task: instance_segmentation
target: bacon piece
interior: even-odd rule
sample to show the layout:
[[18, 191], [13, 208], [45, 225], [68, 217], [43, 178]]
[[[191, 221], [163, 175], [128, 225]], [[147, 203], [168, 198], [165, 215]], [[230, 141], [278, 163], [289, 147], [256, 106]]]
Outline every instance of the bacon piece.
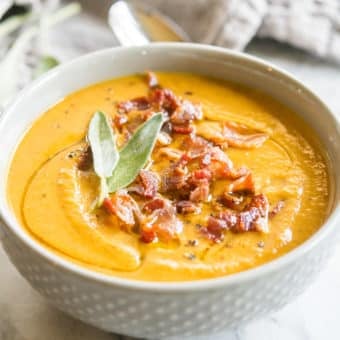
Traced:
[[209, 180], [207, 179], [204, 179], [200, 180], [197, 186], [194, 190], [190, 192], [190, 196], [189, 197], [190, 201], [195, 202], [208, 201], [210, 197], [210, 189]]
[[128, 117], [124, 114], [116, 114], [113, 121], [114, 121], [114, 125], [119, 129], [121, 129], [123, 125], [127, 123], [128, 121]]
[[209, 216], [207, 224], [207, 226], [200, 229], [200, 231], [204, 236], [218, 244], [220, 242], [224, 239], [224, 231], [227, 230], [227, 222], [221, 219], [211, 216]]
[[191, 158], [188, 153], [184, 153], [181, 157], [179, 161], [181, 164], [186, 165], [190, 162], [188, 161], [191, 161]]
[[197, 120], [202, 119], [203, 115], [201, 107], [201, 105], [194, 104], [191, 102], [187, 100], [182, 100], [180, 104], [170, 117], [170, 121], [175, 125], [186, 125], [191, 123], [195, 120]]
[[209, 169], [205, 168], [203, 169], [199, 169], [194, 171], [192, 175], [192, 178], [195, 180], [200, 180], [205, 179], [210, 180], [212, 176], [211, 171]]
[[119, 102], [117, 105], [118, 111], [121, 113], [127, 113], [133, 110], [141, 111], [149, 109], [151, 107], [149, 101], [150, 100], [146, 97], [142, 96], [143, 97], [139, 97], [126, 101]]
[[148, 213], [150, 213], [154, 211], [154, 210], [161, 209], [165, 207], [165, 203], [164, 199], [160, 198], [154, 198], [154, 199], [148, 202], [144, 205], [143, 210], [144, 211]]
[[249, 171], [247, 174], [241, 177], [240, 177], [231, 183], [228, 187], [227, 191], [228, 193], [232, 193], [241, 192], [249, 194], [253, 194], [255, 193], [255, 189], [254, 182], [252, 176], [252, 175]]
[[235, 210], [239, 210], [241, 206], [242, 206], [245, 199], [245, 197], [241, 195], [235, 196], [237, 195], [232, 194], [227, 191], [225, 191], [219, 200], [223, 205], [231, 209]]
[[212, 175], [209, 169], [205, 168], [206, 169], [200, 169], [193, 171], [189, 180], [190, 184], [194, 185], [195, 187], [190, 193], [189, 197], [190, 201], [195, 202], [208, 201], [210, 197], [210, 181], [212, 177]]
[[92, 152], [90, 146], [87, 146], [84, 150], [80, 155], [79, 160], [78, 158], [77, 168], [82, 171], [87, 171], [91, 169], [93, 163], [93, 159]]
[[193, 202], [207, 201], [210, 197], [209, 192], [209, 183], [212, 177], [210, 169], [206, 168], [194, 170], [190, 175], [187, 165], [193, 159], [187, 154], [183, 154], [179, 160], [174, 164], [163, 174], [162, 181], [162, 192], [177, 191], [181, 189], [181, 196], [187, 198]]
[[148, 170], [142, 170], [144, 169], [140, 170], [138, 179], [136, 184], [133, 185], [128, 188], [128, 191], [131, 192], [137, 193], [137, 194], [146, 198], [153, 198], [156, 194], [158, 190], [159, 184], [159, 179], [156, 173], [153, 172]]
[[222, 131], [222, 125], [220, 122], [210, 121], [203, 121], [198, 124], [197, 123], [196, 130], [198, 135], [214, 143], [219, 145], [224, 143], [225, 142], [224, 137]]
[[151, 106], [154, 111], [161, 111], [165, 113], [170, 117], [170, 122], [166, 125], [169, 127], [168, 132], [174, 132], [182, 134], [191, 134], [194, 130], [192, 123], [194, 120], [201, 119], [203, 115], [201, 107], [199, 104], [194, 104], [189, 101], [176, 96], [170, 89], [166, 89], [158, 87], [158, 81], [154, 80], [154, 74], [148, 74], [148, 80], [151, 90], [148, 99]]
[[269, 218], [272, 218], [281, 211], [285, 204], [286, 203], [282, 200], [280, 200], [269, 213]]
[[140, 210], [137, 204], [133, 198], [124, 191], [120, 190], [111, 196], [111, 198], [105, 198], [103, 202], [104, 207], [108, 213], [116, 216], [123, 226], [128, 228], [129, 231], [136, 224], [136, 220], [139, 220], [141, 216]]
[[113, 203], [110, 198], [106, 197], [103, 201], [103, 206], [109, 214], [116, 214], [116, 209], [114, 205], [113, 204]]
[[193, 132], [194, 130], [194, 129], [193, 125], [188, 124], [186, 125], [173, 125], [172, 128], [173, 132], [175, 132], [179, 134], [189, 134]]
[[184, 167], [176, 166], [178, 167], [173, 168], [171, 172], [171, 174], [167, 174], [167, 175], [163, 177], [163, 187], [166, 189], [163, 191], [169, 191], [176, 190], [180, 189], [186, 185], [187, 169], [188, 168]]
[[145, 228], [141, 230], [140, 240], [145, 243], [151, 243], [157, 241], [158, 237], [156, 232], [154, 229], [150, 228]]
[[152, 233], [156, 234], [156, 238], [153, 238], [153, 242], [159, 240], [163, 242], [168, 242], [174, 239], [178, 238], [178, 234], [182, 232], [183, 227], [181, 222], [177, 219], [176, 214], [176, 209], [172, 206], [170, 201], [164, 199], [164, 205], [162, 208], [156, 209], [149, 215], [144, 218], [141, 224], [141, 240], [145, 242], [145, 232], [148, 236]]
[[183, 154], [180, 159], [164, 172], [161, 183], [161, 191], [164, 192], [172, 191], [180, 189], [186, 186], [187, 183], [188, 171], [187, 165], [189, 160], [188, 156], [185, 154]]
[[232, 162], [229, 158], [221, 149], [221, 148], [216, 146], [211, 148], [210, 151], [211, 162], [209, 168], [212, 174], [215, 179], [236, 179], [248, 173], [248, 170], [244, 168], [235, 169]]
[[146, 73], [147, 79], [147, 81], [149, 88], [153, 89], [154, 88], [159, 87], [159, 83], [156, 75], [154, 72], [149, 71]]
[[200, 166], [203, 167], [204, 167], [211, 164], [211, 155], [209, 154], [205, 154], [205, 156], [204, 154], [200, 160]]
[[[191, 123], [195, 120], [201, 119], [203, 115], [201, 107], [199, 104], [194, 104], [189, 101], [176, 96], [170, 89], [164, 89], [159, 87], [157, 78], [154, 73], [150, 72], [147, 75], [148, 82], [150, 89], [148, 97], [139, 97], [131, 100], [119, 102], [117, 106], [119, 113], [128, 113], [135, 110], [138, 111], [144, 111], [141, 116], [143, 120], [146, 120], [159, 111], [163, 112], [167, 119], [170, 117], [170, 121], [165, 124], [169, 133], [190, 134], [194, 131], [194, 127]], [[117, 121], [116, 124], [118, 128], [126, 123], [123, 118], [117, 117]]]
[[218, 214], [220, 215], [217, 217], [227, 222], [227, 227], [234, 232], [259, 231], [264, 233], [268, 232], [268, 222], [269, 204], [267, 199], [265, 195], [260, 194], [254, 196], [250, 202], [243, 211], [239, 212], [230, 211], [226, 211]]
[[[236, 179], [246, 175], [250, 172], [246, 168], [235, 169], [232, 162], [226, 154], [217, 146], [213, 146], [203, 138], [192, 136], [184, 139], [182, 147], [187, 152], [182, 155], [181, 159], [173, 165], [163, 174], [162, 189], [163, 192], [171, 191], [183, 189], [180, 196], [193, 202], [207, 201], [209, 198], [209, 182], [213, 179]], [[190, 162], [191, 173], [190, 174], [187, 166]], [[191, 162], [197, 160], [199, 168], [197, 170], [197, 163]]]
[[268, 220], [269, 204], [267, 198], [262, 194], [254, 196], [248, 205], [240, 212], [229, 210], [220, 213], [216, 216], [210, 216], [208, 219], [207, 226], [200, 231], [207, 237], [217, 242], [221, 241], [223, 238], [223, 232], [227, 230], [237, 233], [252, 231], [256, 231], [266, 233], [268, 232]]
[[127, 113], [134, 109], [134, 104], [131, 99], [127, 101], [123, 101], [118, 103], [117, 106], [118, 112], [122, 114], [123, 113]]
[[141, 170], [139, 174], [140, 177], [144, 188], [144, 193], [143, 197], [150, 198], [154, 197], [158, 189], [159, 183], [159, 179], [157, 175], [153, 172], [146, 170]]
[[154, 90], [152, 90], [149, 96], [149, 101], [152, 106], [155, 110], [159, 110], [164, 111], [171, 115], [177, 108], [180, 104], [180, 103], [178, 99], [173, 92], [169, 89], [163, 89], [157, 88]]
[[200, 208], [192, 202], [191, 201], [183, 200], [178, 202], [177, 201], [176, 208], [177, 212], [183, 214], [193, 213], [197, 213], [200, 212]]
[[235, 147], [244, 148], [257, 148], [261, 146], [268, 139], [268, 135], [263, 133], [249, 134], [242, 134], [237, 131], [231, 124], [225, 124], [223, 127], [223, 136], [228, 145]]
[[201, 157], [205, 156], [211, 148], [211, 144], [203, 138], [192, 135], [187, 138], [185, 138], [182, 144], [182, 149], [186, 150], [190, 158], [194, 158]]
[[222, 123], [209, 121], [201, 122], [197, 127], [197, 134], [217, 144], [228, 144], [229, 146], [241, 148], [257, 148], [261, 146], [268, 139], [268, 135], [264, 133], [249, 133], [245, 127], [231, 122], [226, 123]]

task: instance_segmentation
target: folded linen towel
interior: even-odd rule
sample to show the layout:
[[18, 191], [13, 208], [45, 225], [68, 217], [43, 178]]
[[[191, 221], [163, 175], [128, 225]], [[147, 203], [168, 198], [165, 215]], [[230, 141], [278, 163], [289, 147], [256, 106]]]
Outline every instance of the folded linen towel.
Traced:
[[[308, 51], [318, 56], [340, 62], [340, 0], [184, 0], [143, 0], [147, 5], [155, 7], [174, 19], [189, 35], [196, 42], [220, 45], [234, 49], [241, 50], [256, 36], [273, 38], [279, 41], [288, 43], [294, 46]], [[139, 3], [139, 0], [134, 0]]]

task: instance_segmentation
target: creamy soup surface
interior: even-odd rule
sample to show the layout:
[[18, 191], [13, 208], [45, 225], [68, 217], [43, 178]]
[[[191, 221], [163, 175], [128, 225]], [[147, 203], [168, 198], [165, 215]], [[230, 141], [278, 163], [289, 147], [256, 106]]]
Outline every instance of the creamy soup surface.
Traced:
[[[44, 113], [27, 132], [18, 147], [11, 165], [8, 180], [8, 198], [19, 221], [31, 236], [59, 255], [93, 270], [131, 279], [153, 281], [182, 281], [216, 277], [238, 272], [261, 265], [288, 252], [302, 243], [317, 231], [324, 221], [328, 212], [329, 194], [328, 173], [322, 150], [313, 132], [289, 109], [261, 92], [230, 83], [192, 74], [156, 72], [145, 75], [134, 75], [102, 82], [73, 93]], [[148, 160], [132, 183], [106, 195], [103, 202], [98, 203], [100, 180], [94, 169], [92, 149], [86, 138], [90, 120], [98, 110], [105, 114], [115, 136], [115, 142], [120, 153], [138, 130], [158, 113], [162, 113], [164, 121]], [[136, 163], [136, 156], [131, 154], [130, 166]]]

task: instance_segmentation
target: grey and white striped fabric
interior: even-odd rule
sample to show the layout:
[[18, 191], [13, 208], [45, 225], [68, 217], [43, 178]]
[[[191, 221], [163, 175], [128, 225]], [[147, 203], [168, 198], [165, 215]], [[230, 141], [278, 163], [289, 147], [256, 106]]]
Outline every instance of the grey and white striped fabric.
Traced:
[[175, 20], [190, 36], [194, 41], [219, 45], [241, 50], [247, 45], [254, 36], [269, 37], [308, 51], [318, 56], [340, 62], [340, 0], [184, 0], [144, 0], [148, 5], [155, 6]]

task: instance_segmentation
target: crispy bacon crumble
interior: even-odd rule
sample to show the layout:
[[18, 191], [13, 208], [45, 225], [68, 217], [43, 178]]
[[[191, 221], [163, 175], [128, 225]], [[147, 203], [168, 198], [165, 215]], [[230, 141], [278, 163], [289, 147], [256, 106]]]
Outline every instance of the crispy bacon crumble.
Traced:
[[[268, 218], [276, 215], [283, 207], [282, 200], [269, 212], [269, 201], [263, 193], [256, 193], [253, 175], [250, 170], [243, 167], [237, 169], [222, 147], [256, 148], [261, 146], [269, 136], [263, 133], [250, 133], [242, 126], [232, 123], [225, 123], [219, 134], [208, 139], [195, 135], [195, 122], [203, 118], [202, 105], [181, 98], [169, 89], [161, 87], [154, 72], [147, 72], [147, 80], [149, 90], [148, 95], [117, 103], [117, 113], [113, 120], [114, 127], [119, 131], [125, 130], [131, 134], [140, 121], [144, 121], [158, 112], [162, 112], [165, 119], [156, 147], [156, 152], [170, 164], [159, 175], [151, 170], [141, 170], [137, 179], [124, 191], [116, 193], [104, 200], [103, 206], [109, 214], [116, 216], [124, 228], [131, 229], [137, 222], [140, 239], [143, 243], [164, 242], [177, 239], [183, 228], [180, 215], [199, 214], [203, 204], [211, 204], [212, 213], [196, 232], [214, 242], [222, 242], [226, 231], [237, 233], [250, 232], [268, 232]], [[212, 197], [212, 187], [217, 180], [223, 180], [227, 182], [222, 194], [218, 197]], [[177, 137], [180, 141], [180, 148], [171, 148], [171, 142]]]

